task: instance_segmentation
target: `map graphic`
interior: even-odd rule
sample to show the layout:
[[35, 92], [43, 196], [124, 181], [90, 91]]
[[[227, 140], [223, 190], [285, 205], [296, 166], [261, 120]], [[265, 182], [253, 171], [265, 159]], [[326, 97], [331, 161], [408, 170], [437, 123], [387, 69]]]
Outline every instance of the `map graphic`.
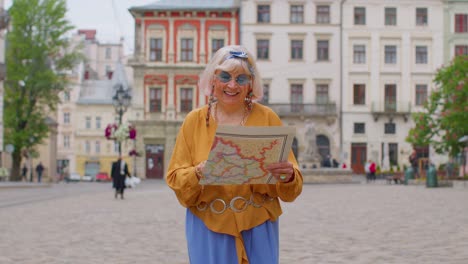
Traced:
[[203, 176], [200, 180], [200, 184], [205, 185], [253, 184], [272, 184], [276, 183], [276, 179], [266, 170], [266, 166], [271, 163], [287, 160], [295, 133], [295, 127], [238, 127], [220, 126], [217, 130], [211, 150], [208, 159], [202, 172]]

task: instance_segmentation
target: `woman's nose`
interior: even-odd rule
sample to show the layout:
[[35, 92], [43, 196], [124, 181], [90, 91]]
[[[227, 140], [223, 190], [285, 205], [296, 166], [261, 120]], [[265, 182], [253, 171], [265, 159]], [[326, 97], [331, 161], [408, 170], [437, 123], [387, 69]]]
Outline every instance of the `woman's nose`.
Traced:
[[233, 78], [228, 82], [228, 86], [231, 87], [236, 87], [237, 83], [236, 84], [236, 80], [237, 79]]

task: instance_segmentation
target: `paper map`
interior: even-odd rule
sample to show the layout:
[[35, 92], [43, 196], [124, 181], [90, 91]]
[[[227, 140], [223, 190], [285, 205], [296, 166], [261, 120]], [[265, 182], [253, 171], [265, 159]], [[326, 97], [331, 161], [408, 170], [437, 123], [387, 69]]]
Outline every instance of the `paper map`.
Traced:
[[295, 127], [289, 127], [272, 126], [264, 127], [240, 127], [220, 126], [217, 130], [211, 150], [208, 159], [202, 172], [203, 176], [200, 180], [200, 184], [205, 185], [255, 184], [272, 184], [276, 183], [276, 179], [265, 168], [268, 164], [281, 161], [286, 161], [290, 152], [293, 139], [295, 135]]

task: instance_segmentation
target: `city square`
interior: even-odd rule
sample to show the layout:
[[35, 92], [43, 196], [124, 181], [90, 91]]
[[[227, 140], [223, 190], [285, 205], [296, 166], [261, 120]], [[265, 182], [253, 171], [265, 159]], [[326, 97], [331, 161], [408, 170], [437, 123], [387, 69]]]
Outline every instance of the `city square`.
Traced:
[[[280, 263], [441, 263], [460, 264], [468, 262], [468, 217], [466, 201], [468, 197], [467, 189], [443, 188], [427, 188], [421, 185], [389, 185], [379, 181], [367, 185], [364, 181], [353, 184], [305, 184], [302, 193], [294, 203], [282, 203], [284, 213], [280, 218]], [[127, 190], [125, 200], [115, 199], [109, 183], [61, 183], [39, 188], [2, 188], [0, 192], [0, 231], [2, 235], [0, 239], [0, 264], [18, 263], [39, 264], [69, 263], [73, 264], [90, 263], [159, 263], [178, 264], [189, 263], [184, 233], [185, 209], [179, 205], [173, 192], [161, 180], [146, 180], [135, 188]]]

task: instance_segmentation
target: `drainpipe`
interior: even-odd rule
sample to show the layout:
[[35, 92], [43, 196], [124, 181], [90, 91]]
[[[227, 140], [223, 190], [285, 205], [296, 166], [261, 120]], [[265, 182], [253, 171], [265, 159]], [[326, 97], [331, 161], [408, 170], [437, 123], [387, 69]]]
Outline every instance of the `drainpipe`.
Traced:
[[[340, 5], [340, 57], [340, 62], [339, 60], [340, 68], [340, 97], [339, 114], [340, 136], [340, 153], [342, 160], [342, 162], [344, 162], [343, 151], [343, 102], [343, 5], [346, 0], [341, 0]], [[351, 164], [349, 163], [348, 165], [350, 169]]]

